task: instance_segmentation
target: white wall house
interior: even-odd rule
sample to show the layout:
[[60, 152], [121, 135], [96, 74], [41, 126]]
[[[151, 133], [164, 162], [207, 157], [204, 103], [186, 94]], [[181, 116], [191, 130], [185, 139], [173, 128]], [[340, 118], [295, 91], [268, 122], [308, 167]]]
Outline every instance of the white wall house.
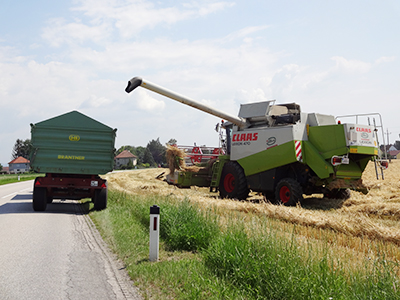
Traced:
[[115, 157], [115, 169], [118, 169], [122, 167], [123, 166], [127, 166], [130, 160], [131, 161], [132, 161], [133, 166], [136, 166], [137, 162], [137, 157], [134, 155], [128, 150], [125, 150], [123, 151]]
[[24, 173], [29, 171], [30, 169], [30, 161], [20, 156], [8, 163], [9, 165], [9, 173], [15, 173], [13, 174], [20, 173]]

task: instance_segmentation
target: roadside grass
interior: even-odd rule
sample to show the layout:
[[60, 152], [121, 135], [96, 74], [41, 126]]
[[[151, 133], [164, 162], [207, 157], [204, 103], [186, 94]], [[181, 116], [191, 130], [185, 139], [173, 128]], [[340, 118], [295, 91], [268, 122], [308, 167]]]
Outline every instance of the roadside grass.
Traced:
[[[191, 251], [174, 251], [166, 250], [170, 247], [164, 240], [160, 241], [159, 263], [149, 262], [149, 207], [155, 204], [160, 205], [161, 215], [161, 224], [169, 222], [170, 225], [163, 225], [161, 235], [171, 241], [172, 246], [175, 242], [176, 230], [171, 228], [176, 211], [172, 209], [173, 204], [180, 205], [174, 197], [167, 198], [158, 196], [145, 197], [128, 195], [123, 193], [110, 190], [108, 197], [108, 209], [101, 211], [91, 211], [90, 215], [104, 239], [118, 256], [125, 264], [127, 270], [134, 283], [141, 289], [143, 296], [147, 299], [238, 299], [245, 298], [242, 292], [228, 282], [226, 282], [208, 270], [202, 261], [200, 253], [195, 250]], [[185, 246], [192, 245], [192, 249], [201, 248], [203, 244], [203, 233], [197, 231], [197, 236], [190, 235], [186, 241], [183, 237], [176, 240]], [[171, 219], [167, 221], [167, 211], [170, 211]], [[198, 219], [203, 218], [199, 213]], [[186, 207], [191, 206], [188, 201]], [[211, 225], [212, 231], [215, 225]], [[170, 234], [165, 232], [171, 230]], [[189, 214], [193, 214], [192, 210]]]
[[[18, 182], [32, 180], [38, 177], [44, 176], [44, 174], [32, 174], [28, 173], [30, 174], [4, 174], [0, 175], [0, 185], [1, 185]], [[19, 180], [18, 178], [19, 175]]]
[[[266, 217], [255, 215], [249, 215], [244, 218], [241, 214], [229, 212], [223, 219], [211, 208], [203, 209], [189, 199], [180, 200], [173, 196], [140, 196], [109, 190], [108, 208], [103, 211], [91, 211], [90, 215], [98, 228], [104, 239], [124, 262], [127, 270], [134, 282], [141, 290], [146, 299], [342, 299], [400, 299], [398, 265], [386, 258], [385, 252], [378, 249], [374, 259], [366, 259], [362, 266], [342, 260], [331, 251], [330, 244], [320, 245], [296, 235], [296, 225], [287, 225], [285, 234], [271, 226], [276, 221]], [[155, 204], [160, 206], [161, 237], [159, 262], [155, 263], [149, 262], [149, 207]]]

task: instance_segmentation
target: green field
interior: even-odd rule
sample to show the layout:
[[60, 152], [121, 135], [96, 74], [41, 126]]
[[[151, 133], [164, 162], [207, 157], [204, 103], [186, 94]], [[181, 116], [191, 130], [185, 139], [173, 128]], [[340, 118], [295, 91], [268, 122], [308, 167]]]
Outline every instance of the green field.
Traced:
[[[383, 250], [379, 255], [360, 266], [343, 261], [330, 254], [329, 242], [321, 247], [310, 241], [298, 238], [296, 234], [296, 225], [288, 224], [285, 233], [274, 228], [274, 220], [267, 217], [229, 212], [223, 218], [216, 208], [202, 208], [188, 198], [181, 200], [174, 196], [158, 196], [128, 195], [124, 193], [110, 190], [108, 208], [103, 211], [91, 211], [90, 215], [99, 229], [104, 239], [125, 263], [127, 271], [146, 299], [392, 299], [400, 299], [398, 276], [398, 264], [387, 259]], [[161, 207], [161, 237], [159, 262], [149, 262], [149, 209], [154, 203]]]

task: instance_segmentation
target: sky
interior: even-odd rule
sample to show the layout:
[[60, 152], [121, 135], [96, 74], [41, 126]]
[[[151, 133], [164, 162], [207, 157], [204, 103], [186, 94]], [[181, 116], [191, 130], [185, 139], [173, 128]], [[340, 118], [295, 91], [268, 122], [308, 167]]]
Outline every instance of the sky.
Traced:
[[[142, 88], [137, 89], [128, 95], [124, 90], [129, 79], [136, 76], [236, 116], [241, 104], [275, 99], [277, 104], [297, 102], [303, 112], [329, 114], [336, 116], [375, 113], [379, 113], [382, 118], [384, 137], [392, 143], [400, 138], [400, 37], [400, 2], [396, 0], [369, 1], [273, 0], [172, 0], [160, 1], [138, 0], [75, 0], [71, 1], [29, 0], [2, 0], [0, 6], [0, 164], [8, 166], [16, 139], [30, 139], [30, 123], [35, 123], [76, 110], [117, 130], [116, 149], [123, 145], [146, 146], [149, 141], [158, 139], [164, 144], [172, 138], [177, 140], [179, 145], [196, 145], [218, 146], [218, 135], [214, 129], [220, 119]], [[376, 121], [380, 126], [379, 115], [375, 115]]]

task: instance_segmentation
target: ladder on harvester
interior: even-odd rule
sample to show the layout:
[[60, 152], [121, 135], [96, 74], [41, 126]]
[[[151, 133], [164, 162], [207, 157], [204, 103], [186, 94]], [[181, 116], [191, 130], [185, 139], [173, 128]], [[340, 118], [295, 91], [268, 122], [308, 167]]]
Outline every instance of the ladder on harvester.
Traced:
[[[379, 176], [383, 181], [384, 179], [384, 175], [383, 168], [379, 161], [378, 161], [375, 156], [374, 161], [374, 163], [376, 175], [376, 178], [379, 179]], [[375, 137], [378, 149], [379, 152], [380, 150], [380, 146], [377, 133], [378, 131], [375, 119], [376, 118], [373, 118], [373, 122]], [[387, 153], [385, 148], [385, 158], [387, 158]], [[378, 127], [381, 127], [382, 133], [383, 131], [383, 125], [379, 126]], [[370, 120], [368, 117], [368, 122], [370, 126]], [[380, 169], [380, 172], [377, 170]], [[385, 144], [384, 147], [386, 147]], [[378, 164], [379, 162], [379, 166]], [[383, 136], [384, 138], [384, 135]], [[378, 156], [379, 158], [379, 155]]]
[[218, 190], [219, 183], [222, 170], [222, 168], [224, 164], [218, 160], [213, 164], [212, 169], [212, 175], [210, 187], [210, 192], [217, 192]]

